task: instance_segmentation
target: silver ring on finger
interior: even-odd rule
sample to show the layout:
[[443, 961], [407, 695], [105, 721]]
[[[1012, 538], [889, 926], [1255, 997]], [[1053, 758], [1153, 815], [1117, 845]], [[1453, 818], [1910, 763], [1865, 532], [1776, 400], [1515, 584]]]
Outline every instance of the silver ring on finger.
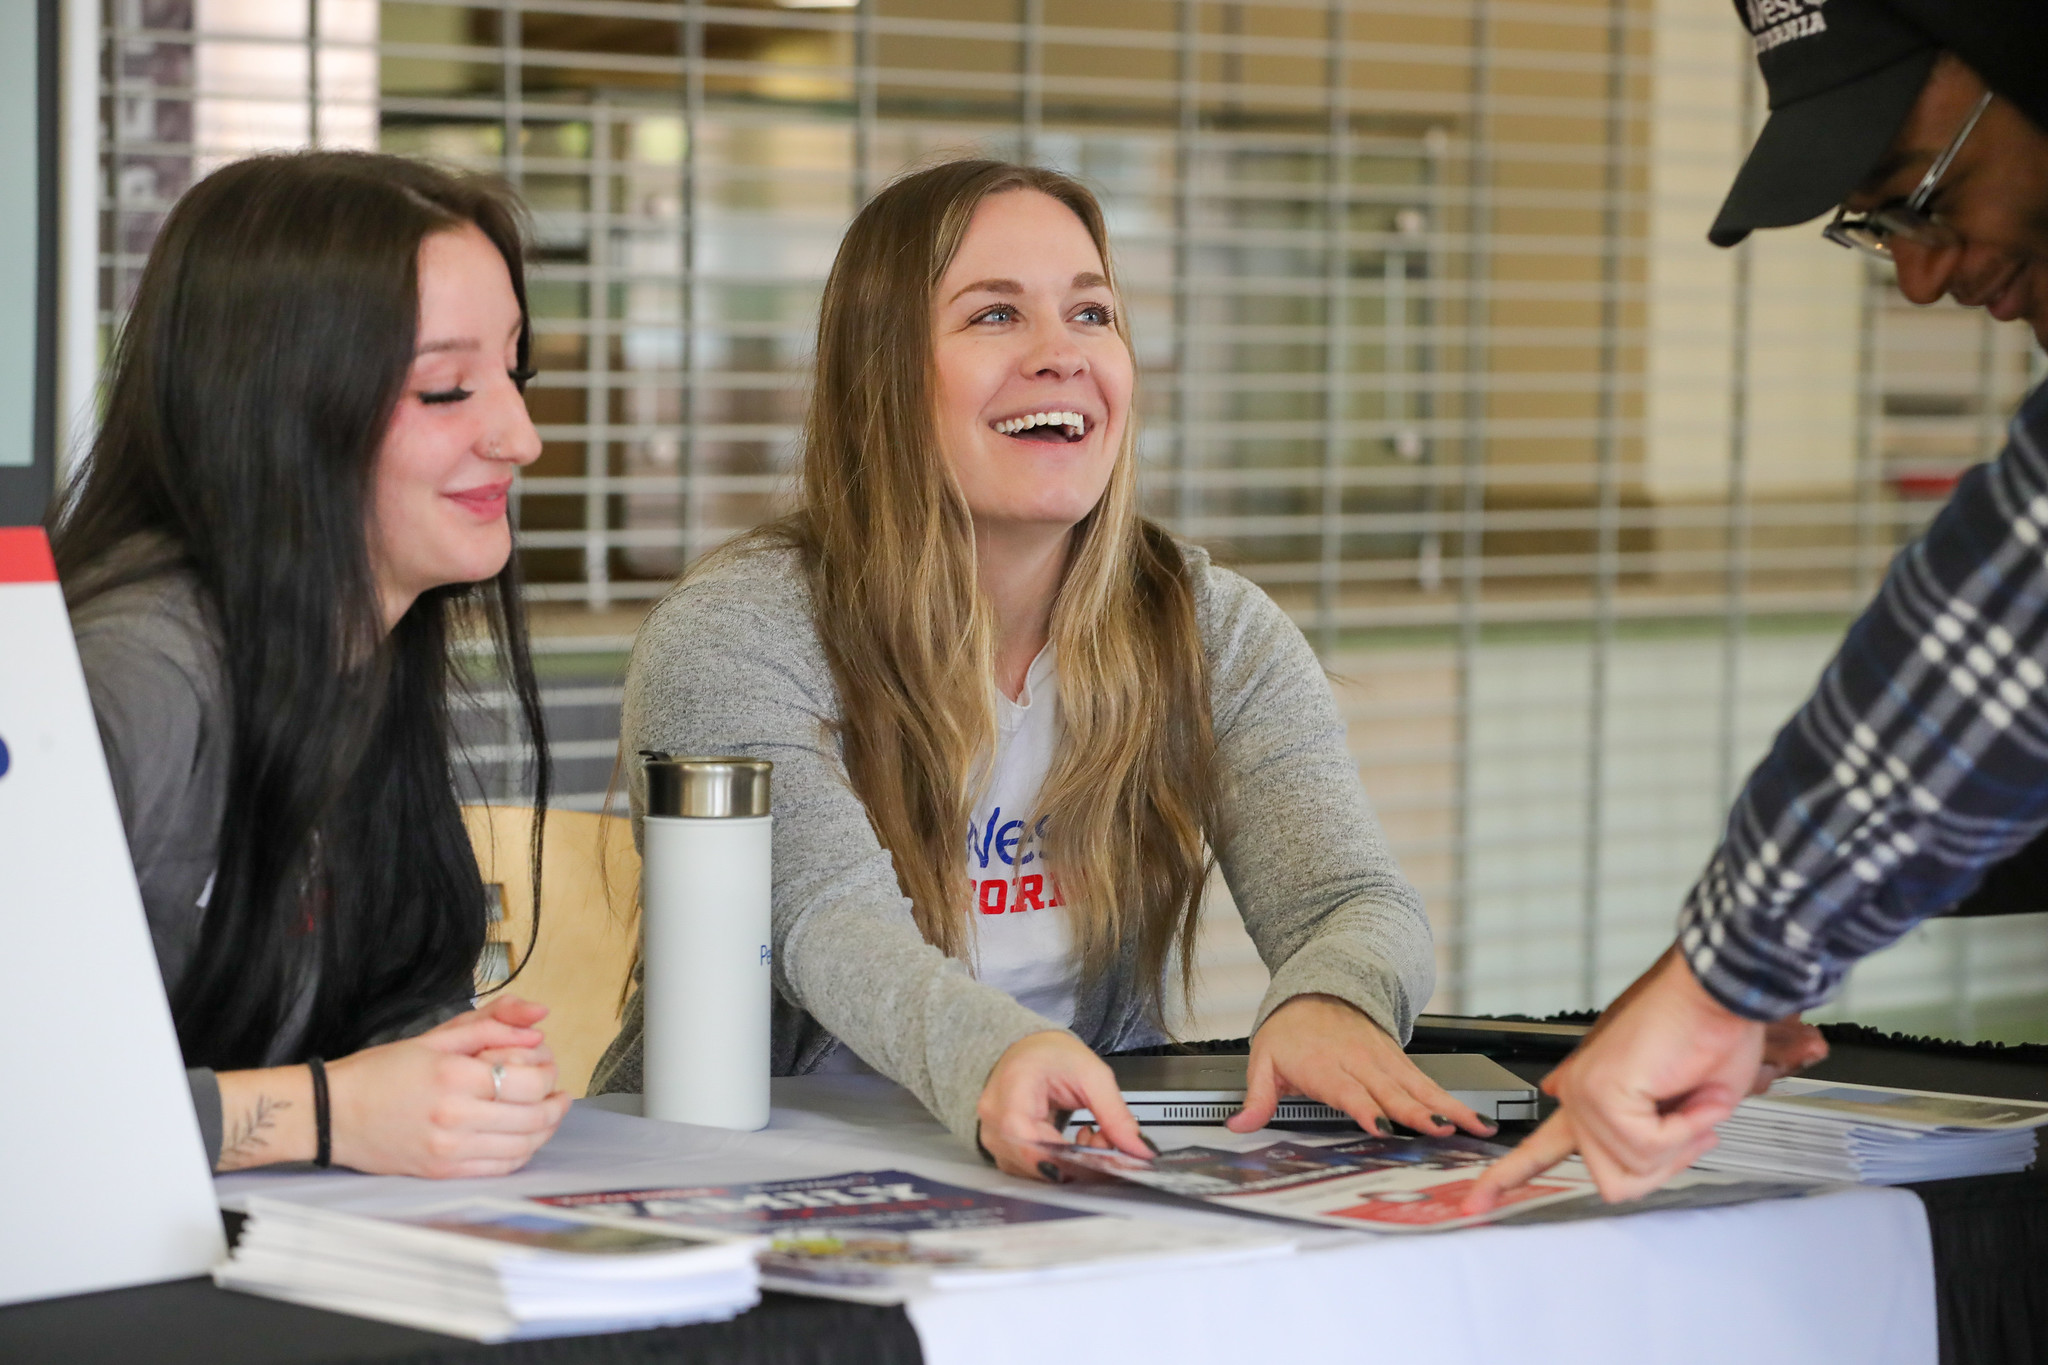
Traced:
[[493, 1088], [493, 1102], [498, 1101], [502, 1095], [502, 1085], [506, 1070], [504, 1064], [493, 1064], [490, 1069]]

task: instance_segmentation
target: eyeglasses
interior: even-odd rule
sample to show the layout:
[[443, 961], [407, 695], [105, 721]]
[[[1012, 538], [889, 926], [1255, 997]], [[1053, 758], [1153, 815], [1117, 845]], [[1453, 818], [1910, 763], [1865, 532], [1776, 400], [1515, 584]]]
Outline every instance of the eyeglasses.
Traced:
[[1988, 90], [1977, 102], [1965, 123], [1908, 197], [1882, 206], [1865, 215], [1851, 216], [1846, 207], [1839, 209], [1834, 219], [1822, 230], [1825, 239], [1885, 261], [1892, 258], [1890, 239], [1896, 237], [1935, 249], [1960, 246], [1960, 237], [1951, 225], [1927, 211], [1926, 206], [1943, 176], [1993, 98]]

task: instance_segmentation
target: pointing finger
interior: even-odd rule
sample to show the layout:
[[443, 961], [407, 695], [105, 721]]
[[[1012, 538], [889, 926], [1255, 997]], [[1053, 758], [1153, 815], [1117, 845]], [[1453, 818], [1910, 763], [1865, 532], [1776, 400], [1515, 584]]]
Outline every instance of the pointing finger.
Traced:
[[1513, 1150], [1493, 1163], [1481, 1176], [1467, 1196], [1462, 1211], [1467, 1214], [1486, 1213], [1497, 1207], [1503, 1196], [1554, 1166], [1578, 1150], [1579, 1143], [1567, 1113], [1560, 1111], [1553, 1114]]

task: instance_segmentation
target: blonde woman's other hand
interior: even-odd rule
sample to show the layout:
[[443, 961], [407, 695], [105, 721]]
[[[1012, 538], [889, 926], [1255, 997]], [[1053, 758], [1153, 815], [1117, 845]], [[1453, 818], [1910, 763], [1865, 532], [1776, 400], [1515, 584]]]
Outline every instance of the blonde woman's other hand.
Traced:
[[1340, 1109], [1369, 1131], [1384, 1132], [1387, 1118], [1421, 1133], [1444, 1136], [1461, 1129], [1476, 1136], [1491, 1137], [1497, 1129], [1434, 1083], [1409, 1059], [1398, 1042], [1357, 1008], [1333, 996], [1309, 994], [1292, 998], [1272, 1013], [1252, 1038], [1246, 1106], [1225, 1125], [1237, 1132], [1252, 1132], [1270, 1121], [1281, 1097], [1300, 1095]]
[[1020, 1038], [1004, 1052], [990, 1072], [977, 1106], [980, 1145], [1005, 1173], [1026, 1178], [1057, 1180], [1057, 1171], [1039, 1150], [1040, 1144], [1065, 1142], [1057, 1118], [1085, 1107], [1094, 1114], [1101, 1143], [1142, 1159], [1154, 1154], [1123, 1100], [1111, 1067], [1070, 1032], [1050, 1030]]

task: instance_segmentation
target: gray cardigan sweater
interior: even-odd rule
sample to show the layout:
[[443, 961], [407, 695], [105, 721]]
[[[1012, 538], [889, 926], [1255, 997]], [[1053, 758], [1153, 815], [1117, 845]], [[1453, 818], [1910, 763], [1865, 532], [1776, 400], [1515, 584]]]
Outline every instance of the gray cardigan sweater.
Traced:
[[[765, 549], [735, 554], [689, 577], [666, 595], [642, 625], [628, 666], [621, 749], [752, 756], [773, 761], [774, 1074], [812, 1072], [842, 1043], [872, 1067], [909, 1088], [958, 1137], [973, 1140], [977, 1099], [996, 1060], [1017, 1039], [1054, 1027], [925, 942], [845, 770], [832, 728], [840, 713], [835, 684], [813, 624], [807, 583], [793, 550]], [[1258, 587], [1185, 546], [1210, 677], [1212, 714], [1225, 790], [1227, 841], [1216, 854], [1248, 930], [1273, 977], [1253, 1027], [1293, 995], [1322, 993], [1346, 999], [1403, 1042], [1434, 984], [1432, 940], [1417, 892], [1402, 878], [1369, 809], [1328, 683], [1301, 632]], [[1080, 986], [1072, 1032], [1100, 1052], [1160, 1041], [1144, 1016], [1129, 953], [1121, 970]], [[590, 1093], [641, 1089], [642, 1007], [636, 989], [619, 1034], [597, 1067]], [[636, 766], [632, 788], [637, 836], [643, 786]]]

